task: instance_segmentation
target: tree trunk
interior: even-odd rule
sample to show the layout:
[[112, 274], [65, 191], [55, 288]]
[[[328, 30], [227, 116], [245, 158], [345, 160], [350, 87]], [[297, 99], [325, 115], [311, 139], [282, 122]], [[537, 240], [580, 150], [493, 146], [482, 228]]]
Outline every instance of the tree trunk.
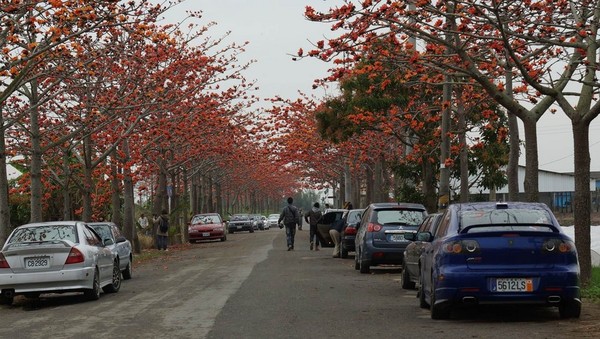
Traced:
[[64, 179], [62, 180], [63, 184], [62, 194], [63, 198], [63, 220], [70, 220], [74, 219], [72, 212], [70, 189], [69, 188], [71, 180], [70, 158], [70, 149], [67, 148], [63, 150], [63, 165], [62, 163], [63, 171], [63, 175]]
[[365, 178], [366, 176], [365, 182], [366, 186], [365, 207], [367, 207], [370, 203], [374, 202], [374, 172], [371, 164], [367, 164], [366, 168], [365, 169]]
[[457, 87], [457, 97], [458, 101], [457, 104], [458, 124], [457, 128], [460, 148], [460, 153], [459, 157], [460, 161], [460, 182], [461, 180], [460, 189], [460, 202], [469, 202], [469, 181], [468, 158], [468, 148], [466, 134], [467, 125], [466, 120], [464, 106], [462, 99], [462, 91], [460, 87]]
[[82, 213], [81, 220], [88, 222], [92, 220], [92, 200], [91, 195], [94, 187], [92, 176], [92, 171], [93, 171], [91, 158], [92, 154], [91, 139], [88, 135], [83, 138], [83, 146], [84, 150], [83, 154], [84, 160], [83, 172], [84, 178], [83, 177], [82, 199]]
[[446, 165], [446, 161], [450, 156], [450, 143], [449, 136], [451, 112], [452, 88], [451, 80], [450, 76], [446, 75], [443, 86], [443, 103], [446, 107], [442, 109], [441, 132], [440, 161], [440, 178], [439, 189], [438, 208], [440, 211], [445, 210], [450, 202], [450, 195], [449, 178], [450, 180], [449, 169]]
[[537, 139], [537, 122], [534, 120], [522, 120], [524, 125], [525, 137], [526, 168], [524, 182], [524, 189], [526, 197], [526, 201], [531, 202], [537, 202], [539, 197], [538, 171], [539, 165]]
[[424, 157], [422, 162], [423, 180], [423, 193], [425, 201], [424, 205], [430, 213], [437, 211], [437, 199], [436, 184], [437, 182], [435, 176], [434, 167], [432, 163], [428, 161], [428, 157]]
[[[116, 157], [116, 151], [114, 150], [113, 155], [110, 160], [111, 162], [111, 171], [112, 175], [111, 184], [111, 221], [123, 228], [121, 213], [121, 192], [119, 179], [119, 175], [118, 160]], [[132, 239], [130, 236], [128, 239]]]
[[8, 189], [8, 181], [6, 152], [5, 137], [6, 136], [4, 122], [1, 105], [0, 106], [0, 127], [2, 130], [2, 138], [0, 138], [0, 244], [4, 244], [8, 236], [9, 231], [11, 230], [10, 213]]
[[590, 229], [591, 219], [590, 215], [591, 211], [590, 186], [590, 169], [589, 134], [589, 126], [583, 121], [576, 122], [578, 123], [573, 122], [574, 159], [575, 191], [573, 201], [573, 209], [576, 247], [580, 249], [578, 253], [581, 276], [581, 280], [585, 286], [588, 284], [591, 278], [591, 242]]
[[518, 175], [520, 151], [520, 140], [518, 124], [518, 118], [512, 113], [508, 112], [509, 144], [509, 158], [507, 168], [508, 190], [508, 199], [511, 201], [519, 201], [519, 180]]
[[353, 182], [352, 175], [351, 173], [349, 164], [346, 162], [350, 160], [346, 160], [344, 164], [344, 200], [345, 202], [352, 201], [353, 191]]
[[31, 156], [30, 173], [30, 193], [31, 191], [30, 202], [31, 206], [30, 213], [30, 222], [39, 222], [43, 221], [42, 212], [42, 181], [41, 183], [42, 158], [41, 135], [39, 123], [38, 97], [37, 90], [37, 82], [33, 79], [30, 83], [30, 111], [30, 131], [32, 152]]

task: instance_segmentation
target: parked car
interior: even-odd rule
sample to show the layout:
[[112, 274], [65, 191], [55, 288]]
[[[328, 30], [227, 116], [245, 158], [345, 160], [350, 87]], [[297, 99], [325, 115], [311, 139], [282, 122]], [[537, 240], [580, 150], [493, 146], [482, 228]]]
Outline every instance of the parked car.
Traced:
[[579, 318], [581, 310], [578, 257], [575, 246], [571, 238], [564, 234], [552, 211], [543, 203], [510, 202], [506, 203], [482, 202], [450, 205], [444, 213], [435, 234], [428, 234], [431, 244], [423, 254], [420, 275], [420, 303], [422, 307], [430, 306], [432, 319], [449, 319], [453, 307], [464, 304], [533, 304], [558, 307], [561, 318]]
[[225, 222], [224, 222], [219, 213], [206, 213], [202, 214], [197, 214], [192, 217], [188, 226], [188, 236], [190, 243], [192, 243], [204, 240], [215, 240], [226, 241], [227, 239]]
[[251, 217], [253, 221], [253, 224], [254, 230], [264, 230], [264, 222], [262, 218], [262, 215], [256, 214], [252, 214]]
[[330, 209], [327, 213], [323, 214], [321, 218], [317, 224], [317, 231], [316, 236], [317, 236], [322, 247], [334, 247], [334, 244], [329, 233], [330, 228], [332, 223], [337, 222], [343, 222], [343, 218], [347, 210], [343, 209]]
[[434, 213], [429, 215], [423, 220], [416, 233], [405, 233], [404, 238], [411, 241], [406, 247], [404, 253], [404, 257], [402, 265], [402, 289], [414, 289], [419, 280], [419, 260], [424, 251], [431, 243], [422, 240], [428, 239], [428, 234], [434, 234], [441, 219], [442, 213]]
[[239, 231], [249, 231], [250, 233], [254, 233], [254, 227], [253, 218], [248, 214], [233, 214], [227, 224], [228, 229], [228, 233], [233, 233]]
[[357, 227], [360, 222], [360, 219], [365, 209], [352, 209], [347, 212], [343, 217], [344, 221], [343, 231], [341, 237], [341, 241], [340, 254], [341, 258], [348, 258], [348, 252], [355, 252], [355, 242]]
[[278, 214], [270, 214], [267, 219], [267, 223], [268, 227], [274, 227], [274, 228], [278, 226], [278, 220], [280, 215]]
[[87, 300], [99, 300], [101, 287], [105, 292], [118, 292], [121, 285], [121, 272], [113, 252], [107, 247], [113, 244], [111, 238], [103, 241], [95, 231], [83, 222], [77, 221], [62, 221], [25, 224], [14, 229], [0, 251], [0, 303], [11, 304], [15, 295], [24, 295], [28, 297], [36, 298], [45, 293], [83, 292]]
[[384, 264], [391, 265], [402, 265], [404, 251], [409, 242], [404, 236], [407, 233], [414, 233], [423, 220], [427, 216], [427, 212], [423, 204], [407, 203], [401, 203], [373, 203], [368, 206], [363, 213], [357, 232], [355, 240], [355, 269], [360, 270], [361, 273], [370, 273], [370, 266], [376, 266]]
[[108, 239], [112, 240], [113, 244], [107, 246], [113, 253], [119, 265], [120, 271], [121, 269], [123, 279], [128, 280], [132, 278], [133, 270], [133, 261], [132, 246], [129, 240], [128, 240], [122, 235], [120, 230], [116, 224], [111, 222], [92, 222], [87, 224], [93, 228], [104, 242]]
[[269, 226], [268, 220], [266, 216], [261, 215], [261, 219], [263, 224], [263, 228], [266, 230], [270, 229], [270, 224]]

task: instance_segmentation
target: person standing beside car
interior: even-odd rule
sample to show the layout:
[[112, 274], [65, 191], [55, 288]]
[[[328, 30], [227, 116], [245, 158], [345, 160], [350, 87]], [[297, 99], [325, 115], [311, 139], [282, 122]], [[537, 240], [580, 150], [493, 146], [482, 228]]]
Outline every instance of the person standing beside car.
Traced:
[[342, 218], [338, 220], [337, 220], [332, 223], [331, 222], [329, 233], [334, 244], [333, 257], [334, 258], [339, 258], [340, 256], [341, 233], [342, 233], [344, 222], [343, 218]]
[[284, 228], [281, 225], [282, 221], [286, 229], [286, 237], [288, 249], [289, 252], [294, 249], [294, 241], [296, 230], [296, 225], [300, 225], [300, 216], [297, 207], [293, 205], [293, 198], [288, 196], [287, 201], [288, 205], [283, 209], [280, 215], [278, 220], [278, 224], [280, 224], [280, 228]]
[[320, 204], [317, 202], [315, 202], [311, 210], [310, 210], [305, 214], [304, 218], [307, 223], [309, 223], [310, 231], [309, 237], [310, 243], [310, 250], [319, 251], [319, 239], [317, 235], [317, 224], [319, 220], [322, 216], [320, 209]]

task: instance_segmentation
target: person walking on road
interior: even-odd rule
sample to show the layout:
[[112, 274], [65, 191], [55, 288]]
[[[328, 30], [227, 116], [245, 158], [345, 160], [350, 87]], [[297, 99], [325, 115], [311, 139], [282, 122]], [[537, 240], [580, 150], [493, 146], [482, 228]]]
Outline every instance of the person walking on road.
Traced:
[[[294, 250], [294, 241], [296, 230], [296, 225], [300, 226], [301, 219], [297, 207], [293, 205], [293, 198], [288, 196], [287, 200], [288, 204], [282, 211], [278, 220], [278, 223], [282, 229], [285, 225], [286, 231], [286, 236], [288, 251]], [[283, 221], [283, 226], [281, 225]]]
[[163, 250], [168, 251], [168, 242], [169, 220], [169, 216], [167, 210], [162, 210], [161, 214], [156, 220], [158, 225], [156, 233], [157, 237], [157, 244], [158, 250]]
[[317, 235], [317, 224], [319, 220], [322, 216], [320, 209], [320, 204], [317, 202], [315, 202], [311, 210], [310, 210], [305, 214], [304, 218], [307, 223], [309, 223], [310, 229], [310, 233], [309, 237], [310, 243], [310, 250], [319, 251], [319, 239]]

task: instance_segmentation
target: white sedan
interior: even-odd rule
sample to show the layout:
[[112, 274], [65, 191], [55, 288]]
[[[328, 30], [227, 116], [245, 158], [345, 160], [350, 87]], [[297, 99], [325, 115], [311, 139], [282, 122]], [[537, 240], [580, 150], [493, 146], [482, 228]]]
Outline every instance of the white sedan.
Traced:
[[121, 272], [112, 251], [106, 246], [113, 244], [111, 240], [103, 242], [96, 232], [83, 222], [77, 221], [64, 221], [60, 222], [47, 222], [26, 224], [18, 227], [10, 234], [0, 253], [0, 304], [12, 304], [13, 298], [17, 295], [36, 298], [45, 293], [83, 292], [87, 300], [99, 300], [101, 287], [105, 292], [118, 292], [121, 285]]

